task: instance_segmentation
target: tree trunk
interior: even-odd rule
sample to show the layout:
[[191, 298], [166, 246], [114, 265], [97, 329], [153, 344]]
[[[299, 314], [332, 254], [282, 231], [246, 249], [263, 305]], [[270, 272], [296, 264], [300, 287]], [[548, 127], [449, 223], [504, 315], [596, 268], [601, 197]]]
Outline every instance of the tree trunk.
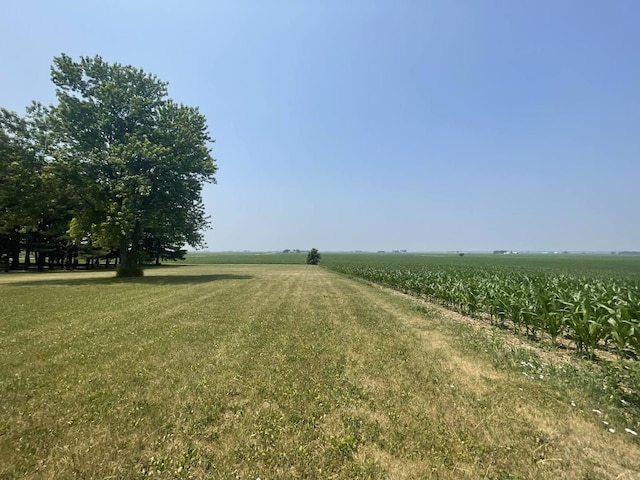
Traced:
[[27, 246], [25, 250], [25, 258], [24, 265], [23, 267], [25, 271], [29, 269], [31, 262], [31, 251], [29, 247]]
[[65, 267], [65, 268], [71, 271], [74, 267], [74, 256], [75, 258], [74, 252], [74, 248], [69, 246], [66, 252]]
[[11, 264], [11, 270], [19, 270], [19, 260], [21, 248], [20, 241], [19, 237], [15, 234], [11, 234], [10, 239]]
[[12, 251], [11, 262], [11, 267], [9, 267], [13, 270], [18, 270], [19, 268], [19, 253], [20, 251], [21, 250], [17, 249]]
[[137, 236], [135, 234], [129, 245], [129, 240], [125, 238], [121, 238], [120, 243], [120, 264], [117, 269], [117, 277], [139, 277], [143, 276], [143, 269], [138, 263], [139, 244]]
[[41, 251], [35, 251], [34, 256], [35, 254], [35, 260], [38, 272], [39, 271], [44, 271], [45, 261], [45, 254]]

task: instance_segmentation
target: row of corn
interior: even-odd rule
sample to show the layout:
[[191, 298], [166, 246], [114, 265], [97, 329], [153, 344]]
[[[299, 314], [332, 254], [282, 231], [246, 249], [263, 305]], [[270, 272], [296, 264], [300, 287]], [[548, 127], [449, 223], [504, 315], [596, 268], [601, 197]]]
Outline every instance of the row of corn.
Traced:
[[429, 266], [337, 264], [328, 266], [340, 272], [363, 278], [442, 305], [466, 315], [488, 317], [491, 322], [536, 337], [547, 336], [555, 343], [562, 338], [574, 343], [578, 351], [592, 357], [597, 349], [614, 350], [620, 358], [640, 358], [640, 282], [628, 278], [553, 272], [531, 269], [518, 270], [494, 267], [434, 265]]

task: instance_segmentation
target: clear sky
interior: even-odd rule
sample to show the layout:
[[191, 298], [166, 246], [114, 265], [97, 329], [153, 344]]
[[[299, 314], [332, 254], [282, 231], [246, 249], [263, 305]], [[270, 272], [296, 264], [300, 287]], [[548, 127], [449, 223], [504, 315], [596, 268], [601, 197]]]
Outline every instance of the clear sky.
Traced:
[[206, 235], [209, 250], [280, 250], [285, 249], [442, 251], [447, 250], [640, 250], [640, 0], [439, 0], [207, 1], [111, 0], [97, 1], [3, 0], [0, 10], [0, 106], [21, 112], [34, 99], [50, 104], [56, 100], [48, 72], [54, 56], [64, 52], [72, 57], [100, 55], [107, 61], [135, 65], [169, 82], [169, 95], [176, 101], [200, 107], [216, 140], [212, 151], [219, 165], [218, 184], [205, 187], [204, 199], [214, 227]]

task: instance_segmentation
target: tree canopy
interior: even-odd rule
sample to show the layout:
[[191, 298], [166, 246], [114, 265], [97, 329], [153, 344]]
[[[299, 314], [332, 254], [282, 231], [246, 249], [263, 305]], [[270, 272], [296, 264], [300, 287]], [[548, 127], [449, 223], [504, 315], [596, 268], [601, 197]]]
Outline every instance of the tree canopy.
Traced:
[[[54, 58], [50, 76], [56, 87], [57, 105], [46, 108], [34, 103], [25, 119], [3, 109], [0, 133], [0, 163], [12, 177], [13, 190], [0, 188], [0, 235], [32, 228], [42, 219], [47, 201], [34, 201], [29, 197], [43, 191], [48, 198], [63, 194], [67, 217], [65, 230], [74, 245], [118, 253], [120, 258], [119, 275], [141, 275], [138, 265], [142, 249], [153, 245], [152, 257], [159, 258], [164, 248], [173, 257], [187, 243], [195, 247], [203, 246], [202, 230], [208, 225], [201, 194], [204, 183], [215, 182], [216, 165], [209, 147], [211, 141], [205, 118], [196, 108], [179, 104], [168, 98], [166, 83], [138, 68], [104, 61], [100, 56], [82, 57], [77, 61], [64, 54]], [[47, 191], [40, 184], [47, 179], [57, 179]]]
[[318, 265], [320, 261], [321, 257], [321, 256], [319, 252], [316, 248], [311, 248], [308, 253], [306, 260], [306, 263], [312, 265]]

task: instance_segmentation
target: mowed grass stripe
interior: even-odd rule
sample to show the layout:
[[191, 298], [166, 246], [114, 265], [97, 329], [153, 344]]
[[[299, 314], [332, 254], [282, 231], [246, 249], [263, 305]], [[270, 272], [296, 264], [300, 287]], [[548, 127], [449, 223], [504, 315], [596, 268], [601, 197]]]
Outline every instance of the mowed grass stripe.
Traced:
[[0, 478], [141, 478], [151, 475], [162, 478], [568, 478], [634, 478], [640, 471], [638, 445], [608, 432], [567, 406], [548, 401], [555, 396], [545, 388], [493, 367], [489, 359], [469, 356], [449, 334], [442, 318], [420, 314], [407, 299], [314, 267], [299, 265], [206, 265], [149, 270], [144, 280], [114, 281], [112, 272], [82, 272], [74, 274], [15, 274], [0, 277], [0, 294], [4, 302], [0, 326]]

